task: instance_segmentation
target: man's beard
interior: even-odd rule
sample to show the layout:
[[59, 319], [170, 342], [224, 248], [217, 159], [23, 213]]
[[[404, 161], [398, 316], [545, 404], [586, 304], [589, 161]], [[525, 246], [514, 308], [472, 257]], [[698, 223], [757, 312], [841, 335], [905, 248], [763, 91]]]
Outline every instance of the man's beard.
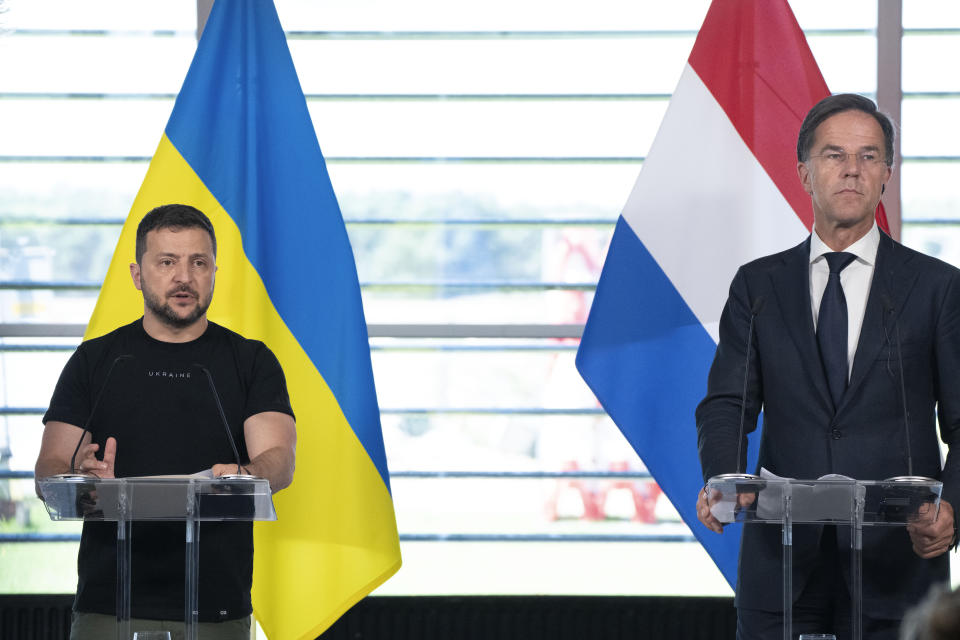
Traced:
[[200, 299], [197, 292], [185, 286], [181, 286], [170, 291], [167, 295], [172, 295], [178, 292], [185, 292], [194, 296], [197, 300], [197, 305], [191, 313], [181, 318], [166, 301], [144, 287], [142, 289], [146, 307], [151, 311], [165, 324], [173, 328], [180, 329], [191, 326], [205, 314], [212, 300], [212, 296], [205, 301]]

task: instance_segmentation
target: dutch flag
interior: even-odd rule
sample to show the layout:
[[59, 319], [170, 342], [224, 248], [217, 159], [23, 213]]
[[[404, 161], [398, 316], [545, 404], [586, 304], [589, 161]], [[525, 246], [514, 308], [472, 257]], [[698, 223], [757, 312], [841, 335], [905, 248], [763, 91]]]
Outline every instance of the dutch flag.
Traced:
[[[796, 174], [796, 138], [803, 118], [809, 109], [829, 92], [787, 0], [713, 0], [643, 167], [615, 228], [577, 356], [579, 372], [730, 583], [735, 585], [739, 534], [739, 524], [719, 536], [697, 523], [695, 497], [703, 483], [698, 459], [694, 409], [706, 391], [707, 374], [715, 352], [719, 319], [731, 281], [739, 265], [798, 244], [812, 229], [811, 203]], [[748, 471], [755, 463], [759, 437], [751, 436]]]

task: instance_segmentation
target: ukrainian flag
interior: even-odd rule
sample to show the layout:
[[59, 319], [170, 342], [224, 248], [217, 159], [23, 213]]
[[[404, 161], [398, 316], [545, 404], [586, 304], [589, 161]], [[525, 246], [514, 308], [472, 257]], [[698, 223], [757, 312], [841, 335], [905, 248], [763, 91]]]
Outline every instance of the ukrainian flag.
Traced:
[[255, 524], [254, 612], [270, 639], [314, 639], [349, 608], [400, 569], [401, 558], [356, 267], [342, 218], [275, 7], [270, 0], [216, 1], [171, 116], [121, 234], [85, 337], [99, 336], [142, 315], [142, 298], [131, 282], [128, 266], [134, 259], [135, 232], [140, 219], [153, 207], [168, 203], [188, 203], [209, 215], [218, 237], [218, 274], [209, 318], [247, 337], [264, 341], [279, 358], [286, 375], [298, 427], [297, 462], [293, 485], [275, 496], [279, 522]]

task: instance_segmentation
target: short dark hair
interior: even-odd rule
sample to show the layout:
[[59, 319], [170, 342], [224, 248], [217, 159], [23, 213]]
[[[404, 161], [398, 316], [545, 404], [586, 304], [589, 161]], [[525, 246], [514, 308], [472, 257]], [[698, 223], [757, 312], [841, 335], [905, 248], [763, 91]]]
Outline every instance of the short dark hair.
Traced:
[[199, 228], [205, 230], [210, 236], [214, 258], [217, 251], [216, 239], [212, 223], [206, 215], [194, 207], [182, 204], [169, 204], [156, 207], [147, 213], [138, 225], [136, 236], [136, 245], [135, 254], [137, 264], [140, 264], [146, 249], [146, 236], [151, 231], [166, 228], [177, 230], [185, 228]]
[[804, 120], [799, 131], [797, 145], [797, 158], [800, 163], [808, 161], [813, 144], [816, 130], [825, 120], [839, 113], [854, 110], [863, 112], [873, 117], [878, 123], [883, 133], [885, 142], [884, 147], [885, 162], [888, 167], [892, 166], [894, 158], [894, 142], [895, 134], [894, 125], [891, 119], [877, 108], [876, 104], [868, 98], [857, 94], [836, 94], [823, 99], [811, 108]]

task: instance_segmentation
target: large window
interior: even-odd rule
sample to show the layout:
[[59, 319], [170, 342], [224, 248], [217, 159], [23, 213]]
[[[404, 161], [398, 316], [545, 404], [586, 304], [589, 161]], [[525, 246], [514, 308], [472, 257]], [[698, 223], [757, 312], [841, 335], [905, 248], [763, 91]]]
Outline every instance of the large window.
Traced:
[[[462, 3], [276, 0], [356, 255], [370, 331], [373, 360], [405, 563], [379, 593], [653, 593], [730, 594], [728, 587], [588, 390], [573, 367], [574, 352], [615, 221], [638, 173], [710, 2], [494, 0], [465, 10]], [[7, 0], [0, 44], [0, 468], [0, 591], [72, 592], [75, 542], [49, 539], [76, 536], [76, 526], [50, 522], [32, 494], [31, 471], [39, 444], [41, 416], [57, 376], [87, 320], [120, 231], [195, 49], [196, 1], [72, 3], [66, 0]], [[960, 57], [960, 17], [950, 3], [907, 3], [904, 13], [903, 190], [904, 239], [912, 246], [960, 264], [959, 208], [954, 189], [960, 143], [952, 123], [960, 105], [960, 82], [943, 62]], [[876, 92], [877, 0], [792, 3], [832, 91]], [[693, 428], [691, 416], [676, 416], [675, 428]]]
[[954, 3], [941, 1], [928, 3], [904, 2], [903, 70], [902, 165], [904, 241], [912, 247], [960, 266], [960, 197], [950, 186], [960, 173], [960, 131], [952, 124], [960, 113], [960, 76], [943, 69], [940, 61], [954, 59], [960, 54], [960, 8]]

